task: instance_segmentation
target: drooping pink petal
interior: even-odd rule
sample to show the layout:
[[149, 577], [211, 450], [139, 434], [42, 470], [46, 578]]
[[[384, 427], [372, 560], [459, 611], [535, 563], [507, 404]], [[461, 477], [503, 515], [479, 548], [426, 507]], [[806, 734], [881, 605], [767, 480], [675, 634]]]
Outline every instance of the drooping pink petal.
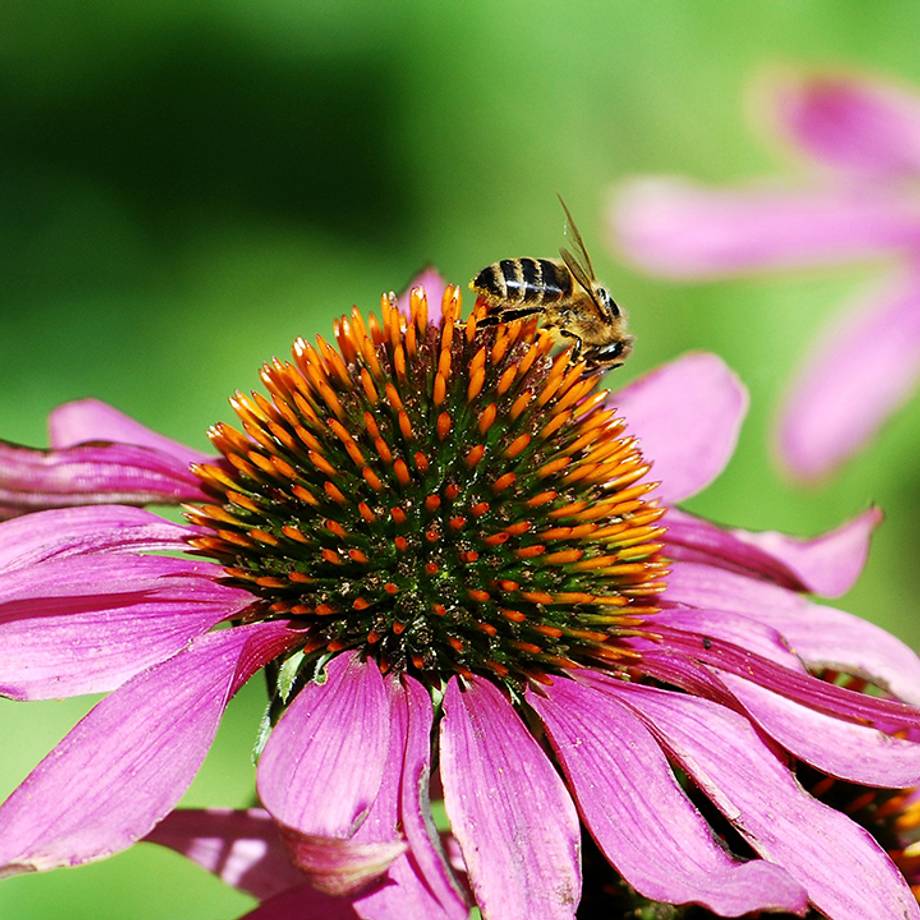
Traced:
[[153, 448], [113, 443], [93, 443], [56, 450], [43, 450], [0, 441], [0, 505], [6, 517], [45, 509], [96, 504], [142, 505], [155, 503], [176, 504], [185, 501], [206, 501], [207, 497], [200, 488], [198, 480], [183, 461]]
[[668, 601], [698, 608], [733, 611], [774, 627], [787, 641], [794, 652], [812, 668], [832, 668], [864, 677], [903, 700], [920, 705], [920, 658], [902, 642], [881, 628], [849, 613], [814, 603], [793, 592], [769, 583], [710, 566], [693, 563], [673, 562], [664, 596]]
[[681, 631], [660, 623], [654, 627], [664, 646], [672, 653], [715, 668], [749, 678], [762, 686], [818, 710], [850, 721], [876, 724], [891, 730], [920, 728], [920, 710], [904, 703], [857, 692], [780, 665], [749, 650], [719, 639]]
[[398, 301], [400, 311], [409, 316], [410, 311], [410, 294], [413, 289], [419, 287], [425, 290], [428, 307], [428, 314], [429, 322], [438, 323], [442, 314], [442, 299], [448, 283], [434, 266], [428, 265], [417, 274], [400, 294]]
[[669, 557], [685, 561], [698, 562], [768, 579], [789, 588], [832, 597], [845, 593], [856, 581], [865, 563], [872, 533], [884, 517], [878, 508], [870, 509], [834, 530], [810, 539], [795, 538], [775, 531], [754, 532], [741, 529], [725, 530], [710, 522], [677, 509], [670, 509], [667, 518]]
[[0, 574], [19, 568], [29, 567], [49, 559], [89, 553], [120, 553], [159, 550], [183, 551], [187, 548], [186, 539], [197, 532], [196, 528], [170, 522], [142, 509], [120, 505], [106, 506], [98, 506], [42, 511], [0, 523]]
[[913, 178], [920, 175], [920, 96], [895, 84], [855, 73], [818, 71], [811, 72], [785, 67], [768, 73], [755, 88], [758, 112], [768, 119], [772, 128], [795, 147], [821, 164], [855, 174], [883, 179]]
[[781, 458], [795, 476], [813, 480], [831, 471], [864, 444], [880, 426], [915, 390], [920, 382], [920, 267], [915, 267], [905, 277], [855, 304], [844, 317], [836, 319], [811, 350], [782, 410], [777, 436]]
[[258, 790], [263, 803], [281, 825], [295, 863], [308, 875], [315, 886], [328, 893], [339, 895], [359, 889], [384, 871], [406, 848], [394, 829], [388, 839], [365, 842], [352, 840], [373, 807], [385, 775], [391, 732], [391, 707], [381, 674], [373, 661], [362, 661], [354, 654], [340, 654], [329, 663], [323, 684], [309, 683], [290, 704], [269, 738], [258, 768]]
[[920, 785], [920, 744], [887, 735], [871, 727], [842, 721], [801, 705], [734, 674], [724, 673], [719, 676], [748, 713], [766, 732], [797, 757], [831, 775], [865, 785], [904, 788]]
[[52, 411], [48, 420], [51, 447], [59, 449], [70, 447], [89, 441], [106, 441], [143, 446], [171, 456], [185, 466], [195, 462], [213, 462], [213, 456], [196, 450], [147, 428], [141, 423], [100, 400], [89, 398], [62, 404]]
[[380, 790], [367, 818], [352, 838], [355, 843], [388, 842], [398, 838], [401, 830], [407, 841], [407, 849], [393, 861], [381, 883], [356, 898], [355, 907], [360, 916], [369, 920], [380, 920], [384, 918], [423, 917], [429, 920], [465, 920], [469, 911], [440, 849], [436, 831], [432, 824], [428, 799], [431, 734], [433, 712], [429, 693], [416, 681], [406, 675], [402, 679], [388, 678], [387, 687], [392, 701], [390, 748]]
[[744, 716], [725, 707], [691, 696], [623, 682], [605, 681], [605, 687], [644, 720], [672, 756], [763, 858], [779, 865], [807, 890], [811, 903], [834, 920], [864, 920], [871, 917], [919, 918], [920, 910], [902, 875], [868, 832], [841, 813], [813, 799], [801, 787], [785, 765], [776, 758]]
[[447, 814], [464, 856], [476, 901], [485, 916], [511, 920], [571, 918], [580, 897], [580, 853], [578, 817], [571, 799], [557, 773], [509, 703], [489, 681], [474, 676], [464, 691], [453, 677], [446, 690], [440, 733], [441, 771]]
[[0, 875], [79, 864], [113, 854], [139, 840], [173, 808], [193, 778], [212, 741], [226, 702], [251, 674], [292, 642], [292, 634], [285, 624], [272, 622], [235, 628], [200, 637], [185, 650], [133, 678], [91, 710], [0, 807]]
[[756, 271], [846, 262], [909, 249], [920, 244], [920, 203], [896, 189], [851, 187], [823, 188], [792, 188], [761, 185], [729, 190], [711, 188], [675, 178], [637, 179], [620, 187], [609, 213], [614, 246], [631, 262], [650, 273], [673, 278], [713, 278]]
[[736, 862], [714, 838], [712, 830], [679, 785], [659, 745], [644, 724], [630, 709], [610, 696], [560, 678], [542, 695], [528, 690], [527, 699], [543, 721], [584, 820], [608, 860], [639, 893], [653, 900], [676, 904], [701, 904], [723, 916], [736, 916], [758, 910], [781, 909], [803, 914], [807, 906], [806, 892], [781, 869], [763, 861]]
[[304, 876], [292, 865], [280, 838], [278, 827], [266, 811], [255, 808], [246, 810], [220, 809], [179, 809], [170, 813], [143, 840], [177, 851], [216, 876], [227, 884], [262, 900], [284, 891], [304, 885]]
[[123, 554], [86, 554], [75, 556], [57, 556], [36, 565], [0, 575], [0, 695], [25, 700], [57, 698], [115, 689], [130, 677], [179, 651], [192, 639], [251, 604], [256, 599], [245, 591], [217, 583], [223, 570], [214, 564], [177, 558]]
[[747, 393], [735, 374], [715, 354], [691, 353], [650, 372], [614, 394], [611, 400], [626, 420], [628, 432], [639, 437], [645, 459], [653, 461], [652, 476], [662, 482], [655, 495], [668, 503], [681, 501], [700, 491], [721, 473], [734, 451], [742, 421], [747, 410]]

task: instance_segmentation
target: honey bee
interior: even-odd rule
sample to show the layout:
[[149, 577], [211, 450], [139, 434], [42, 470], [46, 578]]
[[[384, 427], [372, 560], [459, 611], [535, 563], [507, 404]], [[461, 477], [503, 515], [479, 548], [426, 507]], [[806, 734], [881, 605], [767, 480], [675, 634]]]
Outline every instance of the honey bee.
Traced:
[[591, 369], [608, 370], [623, 364], [632, 349], [633, 339], [626, 331], [626, 317], [606, 289], [595, 278], [593, 266], [580, 234], [564, 201], [559, 197], [579, 258], [565, 248], [560, 249], [561, 259], [529, 258], [504, 259], [484, 267], [470, 283], [470, 287], [487, 305], [487, 315], [478, 322], [480, 326], [497, 325], [539, 315], [543, 327], [557, 332], [559, 336], [574, 340], [572, 358], [582, 357]]

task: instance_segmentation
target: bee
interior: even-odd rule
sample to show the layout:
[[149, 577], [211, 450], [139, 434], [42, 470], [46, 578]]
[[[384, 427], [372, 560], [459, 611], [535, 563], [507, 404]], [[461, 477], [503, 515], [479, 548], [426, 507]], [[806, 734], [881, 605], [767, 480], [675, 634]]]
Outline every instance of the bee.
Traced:
[[529, 258], [504, 259], [484, 267], [470, 283], [470, 287], [487, 305], [487, 315], [478, 322], [480, 326], [495, 325], [540, 315], [542, 326], [557, 332], [560, 337], [574, 340], [572, 358], [582, 357], [591, 369], [608, 370], [623, 364], [632, 349], [633, 339], [626, 331], [626, 317], [604, 286], [597, 282], [591, 260], [567, 206], [559, 197], [579, 257], [565, 248], [560, 249], [561, 259]]

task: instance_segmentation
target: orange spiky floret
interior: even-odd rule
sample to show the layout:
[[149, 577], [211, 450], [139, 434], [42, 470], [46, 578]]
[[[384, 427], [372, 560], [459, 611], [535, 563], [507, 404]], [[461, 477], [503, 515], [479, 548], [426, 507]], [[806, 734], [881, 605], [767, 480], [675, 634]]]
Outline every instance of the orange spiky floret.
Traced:
[[462, 322], [459, 288], [446, 288], [438, 322], [431, 322], [425, 292], [410, 291], [408, 317], [391, 294], [382, 296], [380, 319], [354, 311], [334, 324], [334, 346], [318, 336], [314, 346], [299, 338], [292, 348], [293, 363], [273, 359], [259, 375], [269, 395], [236, 393], [231, 401], [243, 431], [221, 422], [209, 434], [227, 463], [195, 468], [214, 503], [188, 508], [189, 519], [214, 533], [197, 539], [198, 549], [222, 560], [228, 577], [263, 597], [265, 616], [296, 616], [311, 654], [359, 647], [387, 671], [404, 668], [437, 681], [456, 674], [485, 673], [512, 684], [549, 681], [554, 671], [589, 665], [625, 671], [639, 655], [630, 640], [647, 635], [656, 610], [647, 600], [661, 591], [667, 563], [660, 557], [663, 509], [649, 499], [648, 465], [598, 386], [600, 379], [567, 351], [552, 354], [553, 339], [533, 321], [482, 328], [480, 308]]

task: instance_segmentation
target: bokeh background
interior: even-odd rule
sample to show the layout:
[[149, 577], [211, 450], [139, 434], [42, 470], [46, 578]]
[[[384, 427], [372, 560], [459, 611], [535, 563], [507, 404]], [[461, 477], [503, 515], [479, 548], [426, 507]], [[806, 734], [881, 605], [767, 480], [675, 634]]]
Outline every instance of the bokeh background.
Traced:
[[[604, 246], [602, 211], [612, 183], [636, 172], [675, 172], [718, 182], [773, 171], [776, 163], [743, 121], [741, 98], [746, 79], [760, 66], [778, 61], [856, 65], [920, 82], [920, 5], [910, 0], [738, 3], [726, 0], [543, 4], [525, 0], [385, 3], [245, 2], [6, 0], [0, 11], [0, 437], [44, 445], [44, 417], [55, 404], [85, 395], [99, 396], [172, 436], [203, 447], [205, 426], [230, 414], [225, 399], [234, 388], [252, 386], [261, 361], [285, 352], [294, 336], [328, 332], [332, 318], [354, 304], [372, 308], [382, 289], [400, 288], [426, 260], [462, 283], [484, 264], [507, 255], [554, 255], [561, 241], [562, 219], [554, 194], [564, 192], [592, 249], [598, 273], [630, 310], [638, 341], [634, 358], [610, 383], [618, 384], [690, 348], [711, 349], [723, 355], [749, 385], [753, 402], [736, 457], [722, 478], [689, 506], [720, 521], [811, 535], [877, 502], [888, 512], [864, 578], [840, 605], [884, 625], [917, 647], [920, 402], [897, 415], [872, 447], [828, 485], [808, 491], [785, 483], [772, 466], [766, 433], [778, 399], [805, 342], [871, 268], [684, 287], [631, 275]], [[0, 916], [12, 918], [229, 918], [245, 912], [251, 902], [167, 851], [145, 845], [101, 864], [0, 883]], [[249, 753], [263, 700], [256, 680], [233, 704], [212, 754], [186, 798], [186, 804], [242, 806], [252, 799]], [[0, 706], [0, 797], [12, 789], [95, 700]]]

